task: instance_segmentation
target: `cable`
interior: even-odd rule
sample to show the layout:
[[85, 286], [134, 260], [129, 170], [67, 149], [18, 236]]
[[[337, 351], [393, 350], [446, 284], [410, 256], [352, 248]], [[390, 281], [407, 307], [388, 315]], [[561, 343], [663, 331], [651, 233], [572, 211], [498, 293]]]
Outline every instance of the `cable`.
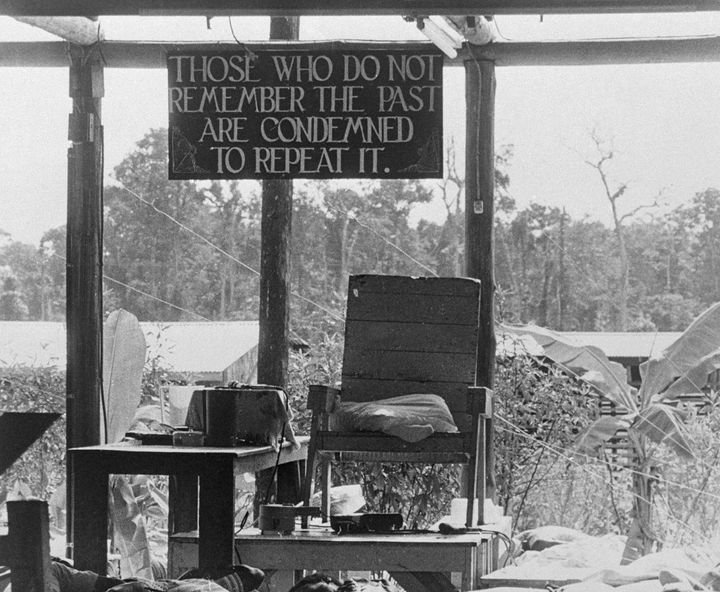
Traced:
[[439, 277], [435, 271], [416, 259], [411, 255], [395, 244], [369, 225], [363, 222], [355, 215], [331, 205], [327, 204], [326, 205], [329, 209], [345, 216], [349, 219], [353, 220], [360, 226], [368, 230], [394, 249], [396, 250], [411, 261], [435, 277]]
[[185, 313], [193, 315], [205, 321], [212, 322], [211, 319], [192, 311], [185, 309], [167, 301], [129, 285], [103, 274], [103, 279], [117, 284], [159, 302]]
[[[672, 485], [720, 501], [720, 495], [709, 493], [687, 485], [662, 478], [655, 474], [648, 473], [619, 464], [607, 461], [609, 465], [618, 469], [625, 470], [629, 473], [648, 478], [668, 485]], [[504, 422], [511, 426], [522, 435], [533, 440], [542, 446], [546, 447], [557, 454], [560, 454], [568, 460], [572, 459], [558, 451], [562, 450], [538, 439], [526, 432], [520, 427], [499, 415], [495, 414], [494, 418]], [[584, 453], [577, 452], [574, 454], [587, 460], [597, 460], [592, 456]], [[713, 468], [709, 464], [707, 468]]]
[[[143, 198], [135, 192], [125, 187], [122, 183], [118, 182], [120, 187], [133, 197], [151, 208], [158, 213], [164, 216], [184, 230], [202, 241], [215, 250], [239, 265], [256, 276], [260, 277], [260, 272], [245, 263], [232, 255], [203, 236], [185, 225], [174, 217]], [[345, 319], [332, 311], [304, 296], [292, 290], [291, 294], [301, 299], [314, 306], [334, 319], [344, 323]]]
[[[138, 293], [141, 295], [154, 300], [188, 314], [193, 315], [208, 322], [212, 322], [211, 320], [198, 313], [183, 308], [132, 286], [109, 276], [103, 273], [102, 277], [103, 279], [117, 284], [123, 287]], [[52, 256], [64, 261], [68, 260], [66, 258], [56, 253], [52, 253]]]
[[[506, 423], [512, 427], [514, 432], [545, 447], [557, 456], [564, 458], [569, 462], [577, 466], [582, 470], [611, 487], [618, 487], [615, 483], [592, 471], [573, 458], [567, 455], [563, 451], [536, 438], [526, 432], [521, 428], [501, 416], [495, 415], [494, 417]], [[709, 538], [694, 529], [688, 524], [675, 519], [676, 522], [691, 532], [696, 534], [708, 542]], [[651, 501], [630, 490], [629, 494], [635, 498], [651, 505]], [[651, 475], [636, 471], [629, 470], [630, 472], [649, 477], [659, 482], [663, 481], [656, 475]], [[678, 484], [677, 485], [698, 493], [708, 493], [692, 488]], [[593, 458], [586, 455], [579, 455], [588, 458]], [[710, 497], [720, 497], [710, 494]]]

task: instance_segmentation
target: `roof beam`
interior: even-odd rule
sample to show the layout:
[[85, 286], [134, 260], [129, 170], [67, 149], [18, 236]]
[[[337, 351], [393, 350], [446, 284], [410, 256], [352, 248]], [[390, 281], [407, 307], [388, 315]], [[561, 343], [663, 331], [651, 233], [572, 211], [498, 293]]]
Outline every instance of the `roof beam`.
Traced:
[[66, 17], [62, 16], [54, 17], [33, 17], [19, 16], [14, 18], [20, 22], [42, 29], [67, 41], [83, 46], [88, 46], [103, 40], [104, 35], [99, 21], [84, 17]]
[[305, 15], [365, 15], [404, 14], [415, 15], [438, 14], [463, 14], [482, 15], [507, 14], [596, 13], [662, 12], [720, 10], [720, 0], [362, 0], [252, 0], [111, 0], [0, 0], [0, 15], [19, 16], [86, 16], [109, 15], [198, 15], [205, 16], [228, 15], [255, 15], [278, 16]]
[[705, 37], [634, 39], [544, 42], [519, 42], [497, 43], [469, 48], [470, 54], [464, 53], [458, 57], [466, 59], [470, 55], [476, 59], [493, 61], [498, 67], [509, 66], [579, 66], [714, 62], [720, 62], [720, 36], [706, 36]]
[[[720, 36], [707, 37], [597, 41], [527, 42], [501, 42], [461, 50], [457, 58], [445, 61], [445, 66], [461, 66], [466, 59], [491, 60], [499, 67], [516, 66], [576, 66], [629, 64], [720, 62]], [[185, 45], [198, 46], [198, 44], [129, 42], [104, 42], [101, 46], [106, 68], [166, 68], [166, 54], [169, 49], [176, 49]], [[67, 46], [62, 42], [0, 42], [0, 67], [68, 67]], [[298, 42], [292, 45], [299, 48], [321, 48], [323, 43]], [[272, 43], [247, 45], [254, 50], [273, 47]], [[344, 47], [367, 47], [367, 43], [347, 42]], [[213, 44], [226, 49], [228, 44]]]

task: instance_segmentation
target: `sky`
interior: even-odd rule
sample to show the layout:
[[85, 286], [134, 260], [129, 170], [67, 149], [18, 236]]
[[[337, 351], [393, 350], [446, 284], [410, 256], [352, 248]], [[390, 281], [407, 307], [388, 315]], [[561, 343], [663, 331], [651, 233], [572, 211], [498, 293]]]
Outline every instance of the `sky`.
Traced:
[[[511, 193], [521, 207], [534, 203], [564, 207], [570, 215], [610, 222], [609, 208], [598, 176], [585, 161], [596, 157], [590, 137], [591, 130], [612, 143], [616, 155], [610, 169], [612, 182], [629, 182], [624, 207], [626, 211], [661, 196], [671, 208], [710, 186], [720, 187], [720, 63], [627, 66], [557, 67], [510, 67], [497, 69], [496, 122], [496, 149], [512, 145], [510, 167]], [[68, 75], [66, 69], [4, 69], [0, 71], [0, 228], [16, 240], [37, 244], [45, 230], [65, 223], [67, 164]], [[556, 16], [498, 17], [496, 21], [502, 37], [512, 40], [671, 36], [720, 33], [720, 13], [660, 15]], [[166, 70], [121, 70], [110, 68], [105, 70], [105, 94], [103, 105], [106, 145], [105, 175], [110, 181], [113, 170], [150, 128], [167, 127]], [[166, 40], [233, 40], [227, 18], [213, 18], [208, 29], [205, 18], [113, 18], [101, 18], [107, 39]], [[302, 17], [301, 39], [424, 39], [414, 26], [398, 17]], [[453, 138], [461, 167], [464, 144], [464, 77], [462, 68], [445, 68], [444, 86], [446, 146]], [[53, 39], [52, 35], [6, 17], [0, 17], [0, 41]], [[269, 18], [232, 18], [234, 34], [243, 41], [268, 39]], [[414, 214], [441, 222], [444, 209], [438, 199]]]

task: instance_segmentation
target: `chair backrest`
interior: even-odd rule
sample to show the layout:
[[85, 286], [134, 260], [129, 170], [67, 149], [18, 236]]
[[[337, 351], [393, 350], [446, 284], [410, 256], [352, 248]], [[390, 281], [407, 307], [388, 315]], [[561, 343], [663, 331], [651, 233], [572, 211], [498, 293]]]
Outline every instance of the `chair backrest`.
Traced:
[[442, 396], [453, 414], [466, 412], [467, 387], [475, 384], [479, 326], [480, 282], [470, 278], [418, 278], [394, 276], [359, 275], [351, 276], [349, 282], [342, 377], [343, 401], [371, 401], [404, 394], [430, 393]]

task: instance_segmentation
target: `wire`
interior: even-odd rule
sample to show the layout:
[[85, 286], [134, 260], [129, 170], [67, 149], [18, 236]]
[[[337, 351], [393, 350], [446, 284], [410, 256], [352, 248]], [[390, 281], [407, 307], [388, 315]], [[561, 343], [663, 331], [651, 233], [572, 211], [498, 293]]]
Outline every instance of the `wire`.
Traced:
[[[102, 278], [105, 280], [112, 282], [137, 293], [143, 296], [159, 302], [182, 312], [193, 315], [206, 321], [211, 322], [211, 319], [197, 313], [181, 307], [172, 303], [155, 296], [109, 276], [103, 273]], [[51, 256], [55, 257], [63, 261], [67, 261], [66, 257], [63, 256], [56, 253], [52, 253]]]
[[211, 319], [192, 311], [183, 308], [153, 295], [138, 289], [130, 285], [105, 275], [103, 275], [103, 278], [108, 281], [112, 282], [159, 302], [185, 313], [193, 315], [205, 321], [211, 322]]
[[435, 277], [439, 275], [433, 270], [418, 260], [398, 246], [368, 224], [364, 223], [355, 215], [351, 215], [349, 211], [344, 211], [334, 206], [327, 204], [326, 205], [329, 209], [345, 216], [350, 219], [354, 220], [359, 226], [368, 230], [394, 249], [396, 250], [411, 261]]
[[193, 230], [166, 212], [160, 209], [151, 202], [148, 201], [138, 194], [128, 188], [123, 184], [118, 182], [122, 189], [142, 203], [148, 206], [158, 213], [166, 217], [172, 222], [184, 230], [205, 243], [213, 249], [217, 251], [233, 261], [248, 271], [260, 277], [260, 272], [251, 267], [216, 245], [202, 235]]
[[[632, 474], [649, 478], [668, 485], [672, 485], [695, 493], [704, 495], [710, 498], [720, 501], [720, 495], [715, 494], [703, 491], [696, 488], [666, 479], [660, 477], [656, 474], [648, 473], [635, 469], [633, 469], [621, 464], [608, 461], [607, 464], [615, 468], [625, 470]], [[557, 453], [561, 450], [538, 439], [526, 432], [524, 433], [527, 437]], [[522, 428], [514, 424], [508, 420], [496, 414], [493, 418], [499, 419], [518, 430], [523, 431]], [[596, 458], [590, 455], [576, 451], [575, 455], [583, 458], [587, 460], [595, 460]], [[708, 468], [715, 469], [711, 465], [707, 465]], [[570, 457], [563, 455], [564, 458], [570, 459]]]
[[[133, 197], [167, 218], [172, 222], [184, 230], [202, 241], [215, 250], [239, 265], [251, 273], [259, 277], [261, 275], [259, 271], [248, 265], [213, 243], [208, 239], [190, 228], [166, 212], [160, 209], [156, 206], [122, 184], [118, 182], [120, 188], [124, 190]], [[292, 290], [291, 294], [314, 306], [336, 320], [344, 323], [345, 319], [337, 314], [318, 303]]]
[[[591, 470], [586, 466], [581, 464], [575, 459], [565, 454], [564, 451], [536, 438], [500, 415], [496, 415], [493, 417], [507, 424], [513, 428], [513, 432], [525, 438], [529, 439], [546, 448], [556, 455], [577, 466], [588, 474], [600, 480], [610, 487], [617, 488], [618, 485]], [[695, 492], [699, 494], [705, 494], [711, 497], [720, 499], [720, 497], [691, 487], [673, 483], [659, 478], [658, 475], [653, 475], [628, 469], [632, 473], [648, 477], [660, 482], [673, 484]], [[670, 517], [689, 531], [694, 533], [707, 541], [711, 540], [706, 536], [692, 528], [689, 524], [683, 522], [678, 519]], [[651, 505], [651, 501], [634, 492], [628, 492], [635, 498]], [[593, 457], [580, 454], [587, 459], [592, 459]]]

